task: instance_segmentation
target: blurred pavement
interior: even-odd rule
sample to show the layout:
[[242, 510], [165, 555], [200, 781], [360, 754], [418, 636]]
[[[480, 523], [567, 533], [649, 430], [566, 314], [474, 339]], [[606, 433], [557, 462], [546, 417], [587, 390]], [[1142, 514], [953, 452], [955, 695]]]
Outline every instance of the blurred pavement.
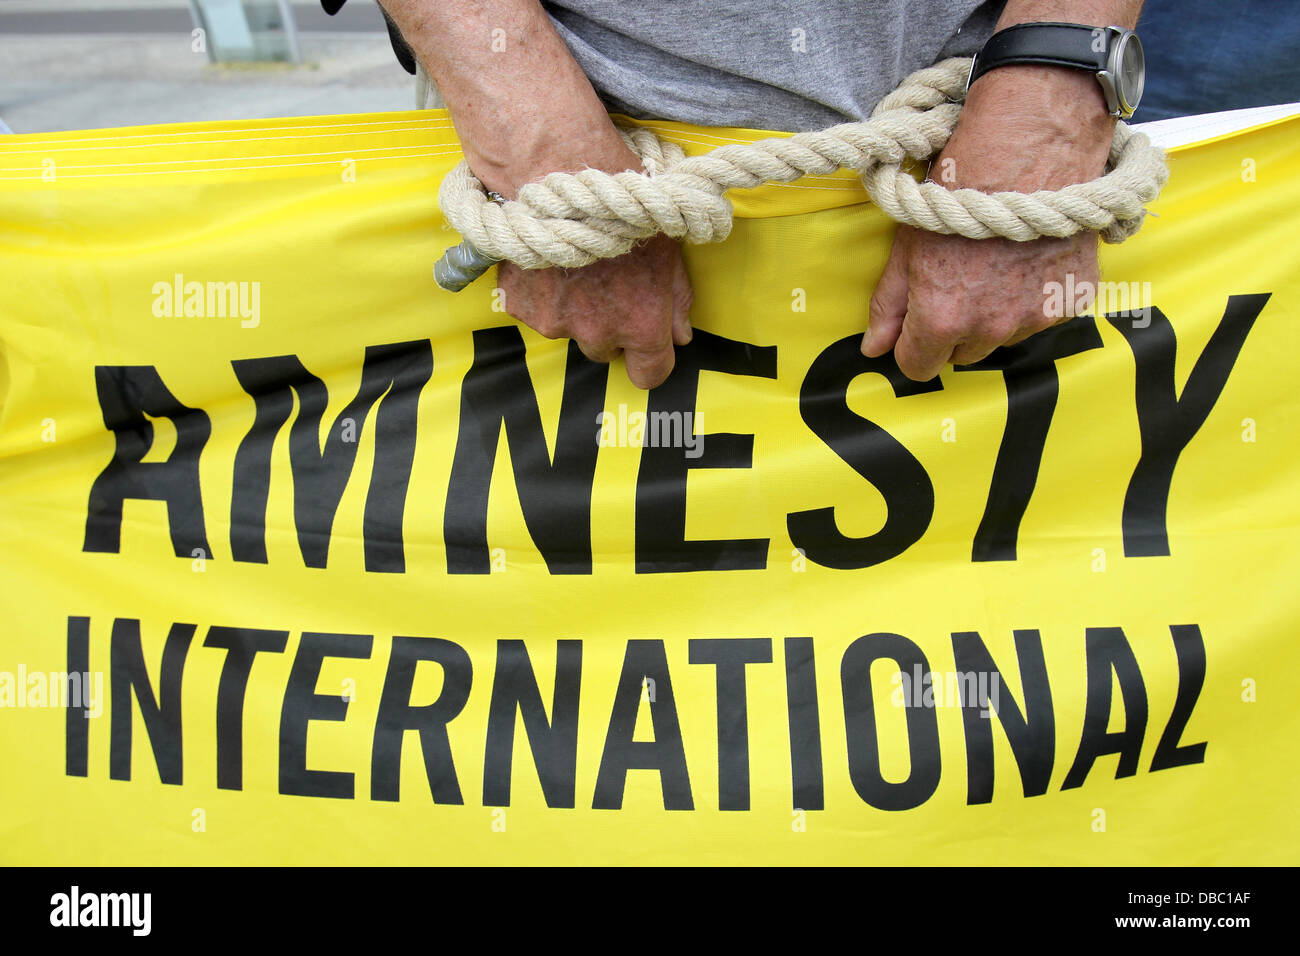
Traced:
[[316, 1], [293, 3], [303, 64], [210, 64], [205, 53], [191, 51], [192, 20], [186, 0], [0, 0], [0, 119], [17, 133], [193, 121], [414, 109], [414, 79], [396, 62], [376, 0], [351, 0], [335, 18], [325, 15]]

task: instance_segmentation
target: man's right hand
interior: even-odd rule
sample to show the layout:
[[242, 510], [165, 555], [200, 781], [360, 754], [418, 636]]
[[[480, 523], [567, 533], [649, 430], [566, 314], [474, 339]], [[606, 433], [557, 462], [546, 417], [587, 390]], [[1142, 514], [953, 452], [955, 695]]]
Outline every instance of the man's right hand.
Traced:
[[499, 265], [498, 286], [502, 289], [506, 311], [548, 338], [572, 338], [593, 361], [608, 362], [623, 353], [630, 381], [639, 388], [650, 389], [664, 382], [674, 366], [674, 345], [686, 345], [692, 336], [688, 315], [693, 293], [677, 241], [661, 235], [638, 244], [630, 253], [577, 269], [526, 270], [506, 261]]
[[[446, 100], [471, 170], [486, 187], [511, 200], [522, 186], [553, 171], [572, 172], [591, 167], [611, 173], [640, 168], [639, 160], [622, 141], [594, 91], [537, 0], [487, 0], [471, 6], [447, 4], [433, 0], [381, 0]], [[659, 385], [673, 369], [673, 345], [689, 342], [691, 289], [677, 242], [659, 235], [640, 244], [626, 255], [578, 269], [524, 270], [504, 262], [498, 268], [498, 285], [504, 292], [506, 311], [547, 337], [572, 337], [590, 359], [606, 362], [623, 353], [632, 383], [645, 389]]]

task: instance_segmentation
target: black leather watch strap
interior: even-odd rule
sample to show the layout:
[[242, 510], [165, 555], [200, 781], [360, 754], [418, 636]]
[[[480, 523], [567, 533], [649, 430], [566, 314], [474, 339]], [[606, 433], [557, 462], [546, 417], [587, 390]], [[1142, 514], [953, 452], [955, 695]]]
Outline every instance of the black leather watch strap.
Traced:
[[976, 56], [969, 79], [968, 86], [992, 68], [1012, 64], [1036, 64], [1062, 66], [1098, 72], [1107, 67], [1108, 37], [1099, 43], [1097, 38], [1107, 32], [1106, 28], [1095, 28], [1078, 24], [1050, 22], [1030, 22], [1011, 26], [994, 34]]

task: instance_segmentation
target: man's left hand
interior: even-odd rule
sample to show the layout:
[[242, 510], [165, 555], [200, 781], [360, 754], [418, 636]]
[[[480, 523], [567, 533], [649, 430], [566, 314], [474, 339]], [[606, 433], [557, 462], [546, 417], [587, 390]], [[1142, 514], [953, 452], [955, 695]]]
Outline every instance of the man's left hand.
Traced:
[[[999, 346], [1014, 344], [1074, 314], [1074, 302], [1067, 301], [1062, 316], [1047, 308], [1049, 283], [1067, 285], [1070, 274], [1075, 288], [1096, 287], [1099, 277], [1097, 233], [1085, 232], [1066, 238], [1042, 238], [1023, 243], [1001, 238], [975, 240], [900, 226], [887, 264], [870, 303], [869, 327], [862, 344], [863, 353], [874, 358], [893, 349], [899, 369], [912, 380], [931, 380], [947, 364], [969, 364], [981, 360]], [[950, 189], [968, 187], [987, 191], [1031, 192], [1091, 180], [1103, 173], [1114, 127], [1094, 76], [1057, 67], [1019, 66], [991, 71], [973, 85], [953, 136], [931, 167], [931, 179]]]

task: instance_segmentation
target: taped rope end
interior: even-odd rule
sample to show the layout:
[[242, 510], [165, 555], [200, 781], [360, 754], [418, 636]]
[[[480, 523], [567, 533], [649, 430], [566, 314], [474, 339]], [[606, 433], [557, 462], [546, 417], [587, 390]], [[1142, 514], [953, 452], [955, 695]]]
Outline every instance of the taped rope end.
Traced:
[[466, 239], [449, 249], [438, 259], [433, 268], [433, 273], [436, 284], [447, 292], [460, 292], [481, 276], [499, 261], [479, 251]]

